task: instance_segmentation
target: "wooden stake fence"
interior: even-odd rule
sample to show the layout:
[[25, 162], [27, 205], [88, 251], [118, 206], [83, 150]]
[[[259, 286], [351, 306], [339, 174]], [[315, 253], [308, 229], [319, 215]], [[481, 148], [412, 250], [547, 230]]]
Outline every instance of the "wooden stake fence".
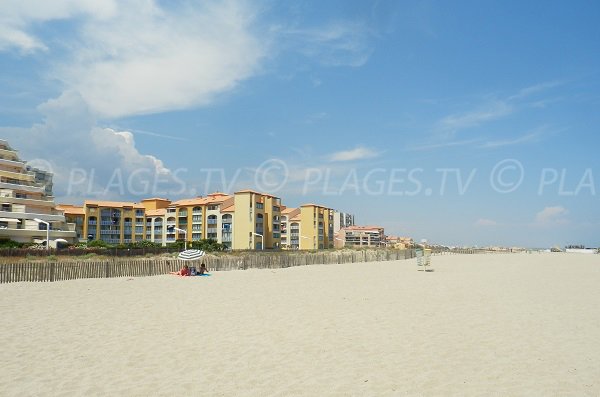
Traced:
[[[186, 263], [190, 265], [197, 264], [196, 262], [184, 262], [179, 260], [157, 259], [148, 259], [140, 260], [133, 259], [129, 260], [117, 260], [69, 262], [25, 262], [0, 264], [0, 283], [23, 282], [50, 282], [66, 280], [89, 278], [135, 277], [159, 275], [178, 270]], [[339, 264], [361, 262], [385, 261], [409, 259], [415, 256], [414, 250], [363, 250], [365, 251], [308, 253], [251, 253], [244, 255], [208, 256], [201, 259], [210, 271], [220, 271], [241, 270], [253, 268], [258, 269], [270, 269], [319, 264]]]

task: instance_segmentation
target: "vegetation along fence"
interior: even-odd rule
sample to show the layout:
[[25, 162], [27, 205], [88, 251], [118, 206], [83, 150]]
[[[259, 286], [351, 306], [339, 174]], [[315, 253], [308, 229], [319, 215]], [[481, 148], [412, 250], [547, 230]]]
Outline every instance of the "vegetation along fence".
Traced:
[[[197, 262], [185, 262], [178, 260], [160, 258], [158, 259], [115, 259], [100, 261], [59, 261], [37, 262], [19, 262], [0, 264], [0, 283], [19, 282], [47, 282], [87, 278], [134, 277], [159, 275], [178, 270], [185, 264], [193, 265]], [[385, 261], [407, 259], [415, 257], [415, 250], [379, 250], [289, 253], [266, 254], [258, 253], [239, 255], [205, 256], [202, 260], [210, 271], [222, 271], [246, 269], [283, 268], [295, 266], [322, 264], [338, 264], [360, 262]]]

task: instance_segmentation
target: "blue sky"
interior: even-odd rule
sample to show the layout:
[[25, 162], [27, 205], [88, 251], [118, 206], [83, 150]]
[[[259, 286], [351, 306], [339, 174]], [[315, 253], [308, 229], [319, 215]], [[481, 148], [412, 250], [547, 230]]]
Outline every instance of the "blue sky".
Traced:
[[222, 2], [130, 0], [105, 2], [64, 0], [50, 2], [8, 0], [0, 4], [0, 133], [29, 161], [54, 171], [57, 202], [81, 203], [85, 198], [136, 200], [154, 195], [174, 199], [248, 187], [280, 195], [290, 207], [313, 201], [355, 214], [358, 223], [383, 225], [388, 233], [450, 244], [547, 246], [577, 243], [600, 246], [600, 165], [597, 136], [600, 112], [600, 4], [593, 1], [459, 1], [330, 1], [324, 2], [226, 1]]

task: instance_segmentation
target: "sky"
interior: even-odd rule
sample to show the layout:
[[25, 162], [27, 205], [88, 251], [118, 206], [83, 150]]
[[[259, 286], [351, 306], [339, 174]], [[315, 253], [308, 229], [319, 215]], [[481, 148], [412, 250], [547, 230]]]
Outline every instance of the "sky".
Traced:
[[593, 1], [316, 1], [294, 2], [275, 1], [41, 0], [3, 0], [0, 4], [0, 138], [8, 140], [25, 161], [54, 173], [54, 194], [58, 203], [82, 204], [85, 199], [136, 200], [152, 197], [176, 199], [249, 188], [277, 195], [290, 207], [312, 202], [354, 214], [358, 224], [384, 226], [387, 234], [452, 245], [549, 247], [575, 244], [600, 247], [600, 159], [597, 139], [600, 114], [600, 3]]

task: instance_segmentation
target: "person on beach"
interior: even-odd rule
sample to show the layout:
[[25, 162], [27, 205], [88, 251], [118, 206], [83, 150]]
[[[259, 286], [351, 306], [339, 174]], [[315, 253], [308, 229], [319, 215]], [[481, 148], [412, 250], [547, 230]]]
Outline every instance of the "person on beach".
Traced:
[[200, 275], [207, 274], [208, 272], [208, 271], [205, 264], [203, 262], [200, 266], [199, 273]]
[[184, 266], [180, 271], [176, 272], [170, 272], [170, 274], [182, 276], [190, 276], [190, 270], [188, 266], [189, 265], [184, 265]]

